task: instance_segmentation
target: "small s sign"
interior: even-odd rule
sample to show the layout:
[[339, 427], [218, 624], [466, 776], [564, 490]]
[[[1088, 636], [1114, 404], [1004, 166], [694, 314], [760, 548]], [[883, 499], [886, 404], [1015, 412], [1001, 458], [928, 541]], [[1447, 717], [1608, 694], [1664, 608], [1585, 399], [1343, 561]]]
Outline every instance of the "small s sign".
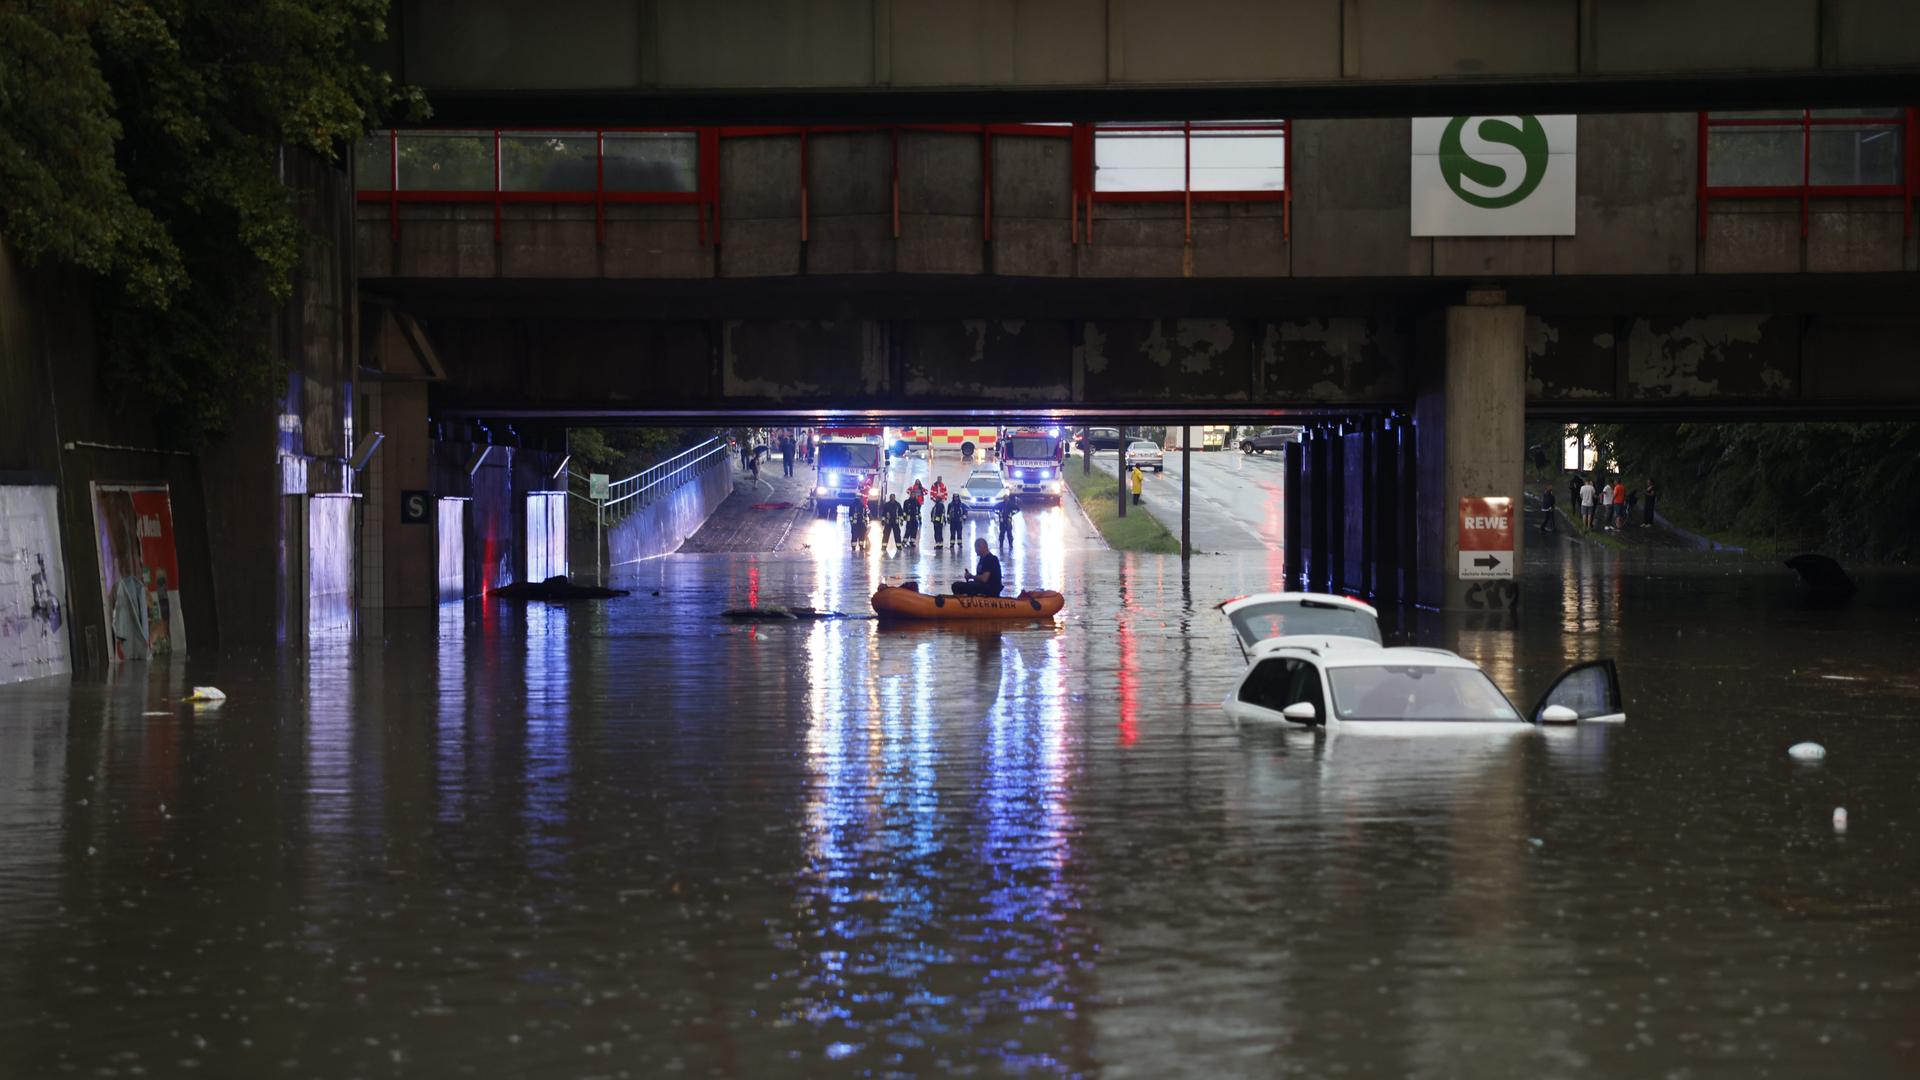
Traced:
[[418, 490], [403, 490], [401, 494], [401, 520], [403, 524], [427, 524], [435, 504], [435, 499], [431, 492]]

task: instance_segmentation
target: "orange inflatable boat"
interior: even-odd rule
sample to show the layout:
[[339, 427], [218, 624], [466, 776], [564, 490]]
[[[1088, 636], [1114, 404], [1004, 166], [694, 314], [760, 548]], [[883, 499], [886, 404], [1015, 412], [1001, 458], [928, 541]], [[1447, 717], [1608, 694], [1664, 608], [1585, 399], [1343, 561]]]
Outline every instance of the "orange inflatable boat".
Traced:
[[901, 587], [883, 585], [872, 595], [872, 606], [880, 619], [953, 620], [1003, 619], [1050, 619], [1064, 607], [1064, 595], [1048, 590], [1027, 591], [1012, 597], [982, 597], [927, 594], [910, 585]]

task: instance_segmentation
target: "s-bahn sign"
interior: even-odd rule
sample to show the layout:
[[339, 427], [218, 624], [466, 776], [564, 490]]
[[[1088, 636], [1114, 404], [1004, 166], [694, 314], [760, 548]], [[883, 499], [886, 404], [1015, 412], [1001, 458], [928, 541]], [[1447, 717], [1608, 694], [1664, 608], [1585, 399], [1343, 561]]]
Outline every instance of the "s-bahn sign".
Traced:
[[1575, 234], [1575, 162], [1577, 116], [1508, 115], [1412, 119], [1411, 189], [1411, 231], [1413, 236], [1541, 236]]
[[1513, 577], [1515, 540], [1512, 499], [1505, 497], [1461, 497], [1458, 542], [1458, 576], [1460, 580], [1509, 579]]

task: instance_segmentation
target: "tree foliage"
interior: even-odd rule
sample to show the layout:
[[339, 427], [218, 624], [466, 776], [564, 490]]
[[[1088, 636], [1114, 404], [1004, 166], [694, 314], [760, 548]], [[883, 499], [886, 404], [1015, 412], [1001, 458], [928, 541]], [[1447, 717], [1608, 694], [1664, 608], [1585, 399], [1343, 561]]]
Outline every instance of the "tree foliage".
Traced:
[[235, 399], [267, 393], [278, 375], [266, 332], [312, 239], [282, 178], [281, 154], [306, 149], [330, 161], [388, 111], [420, 114], [425, 105], [366, 62], [363, 52], [385, 35], [388, 0], [15, 0], [0, 7], [0, 229], [27, 265], [56, 264], [90, 273], [104, 367], [116, 397], [152, 408], [161, 427], [186, 443], [224, 430]]
[[1691, 528], [1780, 548], [1812, 549], [1850, 558], [1912, 560], [1920, 551], [1920, 423], [1735, 423], [1604, 425], [1592, 428], [1604, 460], [1612, 460], [1633, 482], [1654, 479], [1665, 511]]

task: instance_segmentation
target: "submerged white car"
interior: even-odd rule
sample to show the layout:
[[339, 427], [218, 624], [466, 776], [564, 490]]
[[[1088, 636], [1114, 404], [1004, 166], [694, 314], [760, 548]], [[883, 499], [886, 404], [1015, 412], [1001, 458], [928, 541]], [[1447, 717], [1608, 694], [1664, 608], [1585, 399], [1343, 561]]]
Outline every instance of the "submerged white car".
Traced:
[[1522, 714], [1474, 662], [1439, 648], [1382, 647], [1374, 608], [1349, 598], [1303, 593], [1278, 593], [1240, 599], [1224, 605], [1250, 664], [1222, 707], [1237, 722], [1323, 727], [1330, 732], [1395, 735], [1522, 731], [1539, 724], [1624, 721], [1616, 667], [1611, 659], [1582, 663], [1561, 674], [1530, 713]]

